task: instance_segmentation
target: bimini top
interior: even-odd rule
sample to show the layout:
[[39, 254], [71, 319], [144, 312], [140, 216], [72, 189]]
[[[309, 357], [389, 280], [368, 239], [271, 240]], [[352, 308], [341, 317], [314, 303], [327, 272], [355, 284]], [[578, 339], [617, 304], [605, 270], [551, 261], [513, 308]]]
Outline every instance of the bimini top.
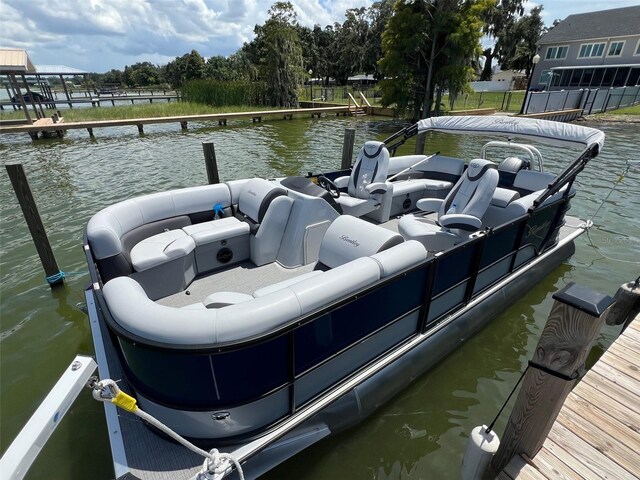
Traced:
[[490, 134], [505, 135], [512, 137], [522, 137], [543, 142], [562, 146], [571, 145], [579, 145], [591, 147], [597, 143], [599, 152], [603, 146], [605, 136], [603, 132], [597, 129], [565, 123], [526, 118], [486, 116], [456, 116], [454, 117], [436, 117], [420, 120], [417, 124], [419, 133], [430, 130], [448, 133]]

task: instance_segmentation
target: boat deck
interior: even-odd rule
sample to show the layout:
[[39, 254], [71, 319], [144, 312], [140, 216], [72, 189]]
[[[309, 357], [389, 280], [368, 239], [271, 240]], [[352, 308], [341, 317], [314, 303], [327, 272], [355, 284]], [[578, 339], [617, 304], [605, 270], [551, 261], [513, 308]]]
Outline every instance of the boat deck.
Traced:
[[640, 317], [638, 315], [573, 390], [567, 399], [542, 448], [532, 460], [516, 455], [497, 478], [501, 480], [525, 479], [530, 480], [600, 478], [626, 480], [637, 479], [640, 468]]
[[[156, 434], [140, 419], [132, 414], [118, 410], [111, 404], [105, 404], [105, 408], [115, 470], [115, 479], [129, 472], [141, 480], [189, 479], [199, 472], [203, 459], [185, 448]], [[242, 264], [226, 271], [193, 282], [189, 287], [190, 295], [180, 294], [165, 298], [161, 301], [176, 306], [197, 302], [200, 296], [205, 296], [220, 288], [226, 291], [250, 292], [267, 284], [286, 279], [313, 269], [313, 264], [295, 269], [286, 269], [277, 265], [258, 267]], [[89, 308], [89, 316], [101, 378], [123, 379], [124, 375], [119, 358], [105, 324], [98, 319], [92, 293], [87, 291], [86, 297]], [[560, 239], [565, 238], [573, 234], [583, 222], [575, 217], [565, 216], [566, 224], [560, 229]], [[124, 392], [132, 392], [125, 380], [120, 380], [119, 385]], [[392, 229], [396, 228], [397, 220], [393, 220], [382, 226]], [[222, 447], [221, 451], [232, 451], [233, 447]]]

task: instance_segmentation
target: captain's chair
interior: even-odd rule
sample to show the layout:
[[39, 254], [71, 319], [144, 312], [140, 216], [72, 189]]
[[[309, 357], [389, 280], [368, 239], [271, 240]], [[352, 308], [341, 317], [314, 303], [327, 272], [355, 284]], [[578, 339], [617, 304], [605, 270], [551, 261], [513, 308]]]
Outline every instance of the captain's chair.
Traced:
[[375, 210], [380, 206], [381, 196], [394, 187], [385, 182], [388, 172], [390, 155], [383, 142], [367, 141], [360, 151], [350, 176], [339, 177], [334, 182], [338, 188], [347, 187], [348, 196], [343, 194], [336, 200], [341, 206], [345, 214], [359, 217]]
[[437, 212], [435, 221], [422, 215], [416, 216], [405, 216], [399, 222], [398, 226], [399, 232], [407, 240], [411, 239], [420, 241], [430, 252], [442, 251], [465, 240], [472, 233], [480, 229], [482, 225], [481, 219], [488, 207], [498, 184], [499, 175], [495, 164], [485, 159], [473, 159], [464, 174], [444, 200], [431, 198], [419, 200], [416, 205], [424, 212]]

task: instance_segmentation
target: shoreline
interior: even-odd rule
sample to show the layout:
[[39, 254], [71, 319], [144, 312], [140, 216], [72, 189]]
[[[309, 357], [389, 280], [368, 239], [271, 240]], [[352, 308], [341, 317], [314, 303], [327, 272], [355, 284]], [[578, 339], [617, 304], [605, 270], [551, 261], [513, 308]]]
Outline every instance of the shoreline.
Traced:
[[640, 123], [640, 116], [631, 114], [618, 114], [603, 113], [599, 114], [585, 115], [582, 119], [583, 121], [594, 122], [624, 123]]

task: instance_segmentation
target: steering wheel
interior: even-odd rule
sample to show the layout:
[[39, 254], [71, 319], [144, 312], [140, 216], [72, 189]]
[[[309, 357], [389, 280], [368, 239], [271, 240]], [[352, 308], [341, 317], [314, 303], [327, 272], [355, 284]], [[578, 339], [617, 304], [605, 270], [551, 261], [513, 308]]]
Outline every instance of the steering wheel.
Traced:
[[335, 183], [323, 175], [317, 177], [318, 184], [323, 188], [328, 191], [330, 195], [334, 198], [339, 198], [341, 193]]

